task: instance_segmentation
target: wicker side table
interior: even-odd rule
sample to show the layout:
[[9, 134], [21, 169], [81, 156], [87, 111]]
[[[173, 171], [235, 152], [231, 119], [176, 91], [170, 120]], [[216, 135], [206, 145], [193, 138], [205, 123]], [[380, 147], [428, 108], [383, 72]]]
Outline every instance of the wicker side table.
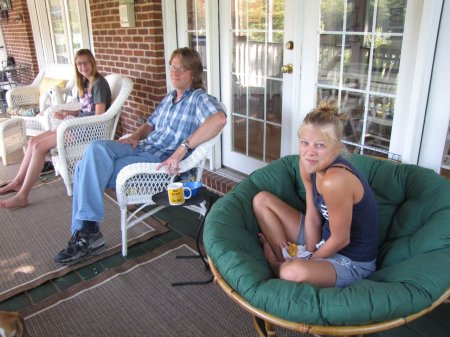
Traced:
[[2, 158], [4, 165], [8, 165], [8, 155], [22, 148], [26, 145], [25, 123], [22, 119], [18, 118], [10, 119], [12, 118], [0, 118], [0, 155]]

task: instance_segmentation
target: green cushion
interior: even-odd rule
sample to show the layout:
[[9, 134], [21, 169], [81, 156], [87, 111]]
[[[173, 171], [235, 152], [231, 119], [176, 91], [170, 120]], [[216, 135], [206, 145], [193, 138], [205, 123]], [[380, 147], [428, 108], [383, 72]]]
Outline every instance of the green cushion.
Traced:
[[348, 159], [367, 179], [376, 194], [379, 218], [380, 248], [377, 270], [367, 279], [358, 281], [345, 288], [317, 288], [310, 285], [293, 283], [275, 278], [264, 257], [257, 235], [259, 229], [252, 208], [252, 200], [255, 194], [263, 190], [270, 191], [301, 211], [305, 211], [305, 191], [299, 175], [298, 156], [292, 155], [280, 159], [255, 172], [239, 183], [237, 187], [214, 204], [206, 219], [204, 233], [204, 240], [206, 251], [226, 281], [252, 305], [282, 319], [308, 324], [327, 325], [350, 325], [384, 321], [410, 315], [428, 307], [442, 295], [450, 285], [450, 182], [433, 171], [414, 165], [400, 164], [358, 155], [351, 155]]

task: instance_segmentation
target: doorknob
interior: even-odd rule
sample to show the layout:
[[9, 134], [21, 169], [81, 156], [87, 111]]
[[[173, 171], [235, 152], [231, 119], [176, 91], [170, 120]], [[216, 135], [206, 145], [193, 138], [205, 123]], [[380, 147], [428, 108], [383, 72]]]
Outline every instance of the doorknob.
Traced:
[[291, 64], [285, 64], [287, 65], [283, 65], [281, 68], [281, 71], [284, 73], [292, 73], [293, 71], [293, 65]]

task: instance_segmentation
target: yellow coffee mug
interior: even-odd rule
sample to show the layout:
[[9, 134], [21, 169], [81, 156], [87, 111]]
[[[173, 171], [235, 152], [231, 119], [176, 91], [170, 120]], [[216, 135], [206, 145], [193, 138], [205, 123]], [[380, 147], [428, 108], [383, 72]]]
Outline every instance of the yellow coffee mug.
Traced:
[[[167, 189], [168, 193], [168, 197], [170, 205], [180, 205], [184, 204], [185, 200], [190, 198], [192, 194], [191, 189], [183, 186], [183, 183], [179, 182], [175, 182], [177, 183], [172, 183], [168, 185]], [[188, 192], [185, 196], [185, 191]]]

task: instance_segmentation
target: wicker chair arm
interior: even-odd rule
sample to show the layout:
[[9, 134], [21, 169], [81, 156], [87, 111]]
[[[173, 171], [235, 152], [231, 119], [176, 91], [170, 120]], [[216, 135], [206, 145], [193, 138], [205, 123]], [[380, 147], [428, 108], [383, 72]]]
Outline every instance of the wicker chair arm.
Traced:
[[49, 131], [52, 127], [52, 123], [51, 122], [55, 113], [64, 110], [76, 111], [81, 109], [81, 103], [79, 102], [69, 102], [71, 103], [66, 103], [64, 104], [51, 106], [43, 112], [44, 128]]
[[[162, 190], [169, 182], [174, 180], [175, 176], [169, 176], [166, 172], [164, 166], [157, 170], [159, 163], [134, 163], [126, 166], [120, 171], [116, 180], [116, 193], [119, 206], [122, 208], [129, 204], [131, 199], [134, 201], [131, 203], [139, 203], [139, 199], [143, 203], [148, 202], [148, 197]], [[194, 168], [198, 169], [196, 180], [200, 182], [202, 174], [204, 163], [209, 152], [220, 136], [220, 134], [215, 137], [203, 143], [196, 148], [191, 155], [179, 163], [180, 173], [186, 172]], [[142, 189], [138, 192], [134, 189], [127, 189], [137, 179], [141, 180], [140, 185], [150, 186], [144, 193]]]

